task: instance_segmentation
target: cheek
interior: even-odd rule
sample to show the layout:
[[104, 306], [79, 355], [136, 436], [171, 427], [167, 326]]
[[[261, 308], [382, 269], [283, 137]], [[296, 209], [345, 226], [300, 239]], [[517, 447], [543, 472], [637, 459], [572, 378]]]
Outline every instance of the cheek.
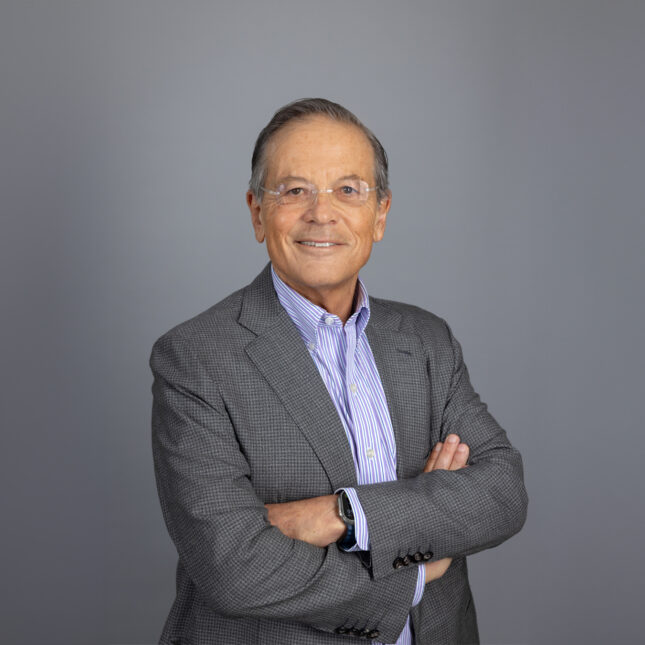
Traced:
[[293, 227], [293, 223], [289, 217], [274, 215], [270, 225], [267, 229], [267, 237], [270, 237], [275, 240], [283, 240], [288, 237], [290, 231]]
[[366, 208], [361, 214], [360, 220], [354, 222], [353, 231], [354, 235], [358, 239], [361, 246], [370, 246], [377, 239], [379, 234], [378, 229], [378, 221], [377, 214], [370, 208]]
[[357, 233], [357, 237], [359, 237], [361, 246], [364, 247], [370, 247], [375, 240], [376, 235], [377, 235], [375, 227], [372, 223], [366, 223]]

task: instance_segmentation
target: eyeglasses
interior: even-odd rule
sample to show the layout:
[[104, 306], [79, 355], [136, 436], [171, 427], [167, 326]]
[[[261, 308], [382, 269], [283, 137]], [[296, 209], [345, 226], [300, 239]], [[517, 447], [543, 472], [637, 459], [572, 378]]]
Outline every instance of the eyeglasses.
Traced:
[[340, 206], [360, 206], [366, 202], [370, 192], [377, 190], [377, 186], [371, 187], [363, 180], [356, 178], [338, 180], [333, 187], [323, 190], [318, 188], [313, 184], [297, 179], [285, 181], [278, 186], [275, 191], [261, 186], [261, 190], [274, 197], [277, 205], [287, 207], [310, 208], [316, 201], [318, 193], [328, 193], [333, 204]]

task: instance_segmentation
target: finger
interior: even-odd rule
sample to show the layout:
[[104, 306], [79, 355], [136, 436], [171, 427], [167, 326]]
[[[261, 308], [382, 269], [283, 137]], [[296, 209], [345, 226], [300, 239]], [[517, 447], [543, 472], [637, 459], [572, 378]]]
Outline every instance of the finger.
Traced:
[[455, 453], [459, 444], [459, 437], [455, 434], [449, 434], [446, 438], [446, 440], [438, 457], [434, 466], [435, 469], [448, 469], [452, 462]]
[[446, 557], [436, 562], [438, 563], [436, 564], [440, 564], [441, 566], [440, 570], [442, 575], [446, 572], [452, 562], [452, 558], [450, 557]]
[[451, 564], [452, 558], [447, 557], [435, 562], [425, 564], [425, 581], [426, 583], [439, 578], [443, 576]]
[[468, 445], [464, 443], [460, 443], [457, 448], [451, 463], [449, 470], [457, 470], [466, 467], [469, 454], [469, 449]]
[[433, 470], [437, 459], [440, 453], [443, 444], [439, 441], [434, 447], [427, 461], [423, 472], [429, 472]]

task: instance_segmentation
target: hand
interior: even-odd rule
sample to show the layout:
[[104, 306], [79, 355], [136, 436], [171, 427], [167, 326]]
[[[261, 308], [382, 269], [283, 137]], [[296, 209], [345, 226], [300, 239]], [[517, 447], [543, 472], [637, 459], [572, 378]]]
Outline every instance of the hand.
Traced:
[[334, 494], [289, 502], [265, 505], [268, 511], [269, 522], [287, 536], [296, 539], [307, 542], [315, 546], [325, 547], [341, 538], [346, 533], [346, 527], [338, 512], [338, 495]]
[[457, 470], [467, 466], [467, 462], [469, 455], [469, 448], [465, 443], [461, 443], [457, 434], [451, 434], [446, 437], [446, 443], [438, 442], [434, 447], [427, 461], [423, 471], [425, 473], [435, 470], [443, 469], [446, 470]]
[[[446, 443], [438, 442], [434, 447], [427, 461], [423, 472], [425, 473], [440, 469], [449, 470], [456, 470], [467, 467], [467, 461], [469, 454], [469, 449], [467, 445], [460, 442], [458, 435], [451, 434], [446, 437]], [[443, 576], [452, 562], [452, 558], [447, 557], [435, 562], [429, 562], [424, 564], [425, 570], [425, 580], [426, 584]]]

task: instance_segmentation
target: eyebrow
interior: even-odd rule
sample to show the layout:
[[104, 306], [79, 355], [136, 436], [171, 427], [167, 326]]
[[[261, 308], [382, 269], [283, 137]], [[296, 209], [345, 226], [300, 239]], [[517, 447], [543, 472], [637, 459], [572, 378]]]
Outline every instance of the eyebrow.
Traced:
[[287, 176], [281, 177], [276, 180], [276, 183], [279, 184], [285, 182], [285, 181], [298, 180], [308, 183], [310, 182], [305, 178], [301, 176], [297, 176], [289, 175]]
[[[313, 183], [305, 177], [299, 176], [288, 175], [277, 179], [276, 182], [278, 184], [288, 181], [299, 180], [308, 183]], [[356, 174], [349, 174], [336, 179], [333, 183], [351, 179], [363, 180], [363, 178]]]
[[336, 180], [337, 181], [341, 181], [350, 179], [354, 179], [363, 180], [359, 175], [355, 174], [349, 174], [351, 175], [346, 175]]

